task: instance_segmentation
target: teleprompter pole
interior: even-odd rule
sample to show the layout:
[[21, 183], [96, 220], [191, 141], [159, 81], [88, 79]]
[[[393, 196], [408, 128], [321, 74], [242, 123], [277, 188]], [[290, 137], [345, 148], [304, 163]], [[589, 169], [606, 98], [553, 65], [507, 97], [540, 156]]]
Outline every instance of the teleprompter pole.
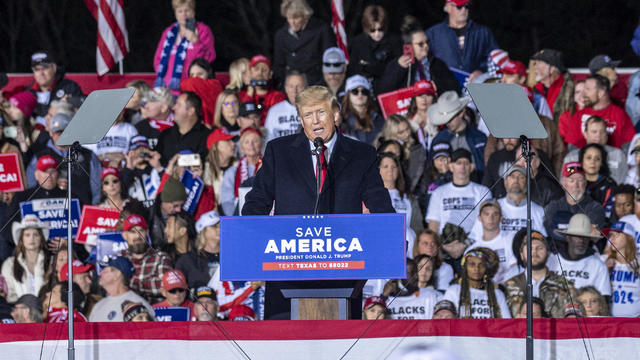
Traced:
[[527, 251], [526, 278], [527, 278], [526, 291], [526, 307], [527, 311], [526, 326], [526, 360], [533, 360], [534, 345], [533, 328], [533, 309], [532, 296], [533, 292], [532, 277], [532, 263], [531, 218], [531, 157], [535, 154], [531, 153], [529, 139], [523, 135], [520, 137], [522, 149], [522, 153], [526, 160], [527, 198], [527, 239], [526, 243]]

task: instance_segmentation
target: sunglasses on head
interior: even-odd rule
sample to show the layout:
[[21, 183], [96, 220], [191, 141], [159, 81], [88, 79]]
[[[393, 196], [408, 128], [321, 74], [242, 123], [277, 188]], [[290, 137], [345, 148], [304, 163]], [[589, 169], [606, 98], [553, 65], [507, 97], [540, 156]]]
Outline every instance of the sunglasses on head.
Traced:
[[470, 8], [470, 6], [467, 2], [467, 4], [461, 5], [456, 5], [456, 7], [458, 10], [462, 10], [463, 8], [468, 9]]
[[327, 62], [323, 62], [323, 66], [328, 67], [334, 67], [339, 68], [337, 67], [341, 67], [345, 64], [343, 62], [331, 63]]
[[374, 28], [370, 29], [371, 34], [372, 33], [379, 32], [384, 32], [384, 29], [381, 27], [377, 27], [379, 28]]
[[364, 88], [355, 88], [357, 89], [353, 89], [349, 92], [354, 95], [358, 95], [363, 94], [361, 95], [369, 96], [370, 93], [369, 90], [368, 90]]
[[571, 166], [573, 167], [569, 167], [565, 170], [570, 174], [572, 174], [578, 171], [583, 171], [582, 167], [576, 166]]
[[167, 291], [172, 294], [184, 293], [187, 290], [185, 289], [179, 288], [175, 288]]
[[115, 180], [109, 181], [107, 180], [103, 181], [103, 185], [117, 184], [121, 182], [120, 181], [119, 179], [113, 179]]

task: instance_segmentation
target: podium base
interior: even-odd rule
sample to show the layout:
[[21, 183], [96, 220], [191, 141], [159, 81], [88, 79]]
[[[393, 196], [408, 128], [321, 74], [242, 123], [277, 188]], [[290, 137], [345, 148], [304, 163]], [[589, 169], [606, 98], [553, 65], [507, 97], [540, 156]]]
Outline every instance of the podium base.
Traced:
[[350, 303], [344, 298], [293, 298], [291, 301], [291, 320], [347, 320], [350, 316]]

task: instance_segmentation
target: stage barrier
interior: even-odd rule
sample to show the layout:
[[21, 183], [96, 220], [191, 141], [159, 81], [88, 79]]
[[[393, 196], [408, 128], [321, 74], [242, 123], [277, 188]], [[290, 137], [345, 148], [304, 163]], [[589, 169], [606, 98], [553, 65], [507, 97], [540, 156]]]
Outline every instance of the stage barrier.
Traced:
[[[370, 325], [371, 321], [302, 321], [212, 322], [86, 323], [75, 324], [76, 359], [154, 359], [246, 359], [243, 350], [250, 359], [339, 359]], [[482, 360], [525, 359], [525, 319], [504, 319], [481, 320], [465, 319], [461, 320], [380, 320], [374, 323], [344, 358], [349, 359], [384, 359], [408, 346], [419, 344], [436, 344], [450, 350], [464, 359]], [[534, 323], [535, 359], [630, 359], [640, 355], [640, 320], [633, 318], [589, 318], [579, 320], [580, 328], [576, 319], [536, 319]], [[0, 324], [0, 358], [5, 359], [39, 359], [45, 324]], [[67, 324], [47, 324], [42, 359], [67, 359]]]

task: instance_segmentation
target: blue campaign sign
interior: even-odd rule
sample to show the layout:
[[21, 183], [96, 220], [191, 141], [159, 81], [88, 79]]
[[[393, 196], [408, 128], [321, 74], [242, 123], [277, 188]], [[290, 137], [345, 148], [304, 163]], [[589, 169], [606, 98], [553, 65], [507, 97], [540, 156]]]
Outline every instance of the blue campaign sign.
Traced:
[[193, 173], [189, 170], [185, 169], [181, 178], [181, 182], [185, 187], [187, 195], [187, 199], [183, 205], [183, 209], [194, 215], [201, 196], [204, 189], [204, 181], [198, 177], [194, 177]]
[[190, 321], [190, 309], [186, 307], [154, 307], [155, 317], [155, 321]]
[[[48, 222], [50, 227], [50, 238], [59, 237], [67, 238], [67, 211], [66, 207], [67, 203], [67, 198], [51, 198], [47, 199], [38, 199], [19, 203], [22, 217], [28, 214], [35, 214], [41, 221]], [[72, 227], [72, 235], [75, 236], [77, 232], [80, 218], [80, 204], [78, 199], [72, 199], [71, 206], [72, 217], [71, 221]]]
[[464, 88], [467, 81], [470, 75], [470, 73], [464, 71], [456, 68], [451, 67], [450, 69], [453, 74], [460, 84], [461, 87]]
[[220, 262], [220, 276], [223, 281], [276, 280], [292, 280], [406, 278], [405, 223], [405, 214], [369, 214], [365, 215], [345, 214], [316, 215], [222, 217], [220, 228]]
[[127, 250], [128, 246], [121, 232], [105, 232], [97, 235], [96, 248], [96, 257], [97, 271], [99, 275], [102, 268], [102, 264], [107, 263], [110, 258], [116, 257], [122, 254]]

